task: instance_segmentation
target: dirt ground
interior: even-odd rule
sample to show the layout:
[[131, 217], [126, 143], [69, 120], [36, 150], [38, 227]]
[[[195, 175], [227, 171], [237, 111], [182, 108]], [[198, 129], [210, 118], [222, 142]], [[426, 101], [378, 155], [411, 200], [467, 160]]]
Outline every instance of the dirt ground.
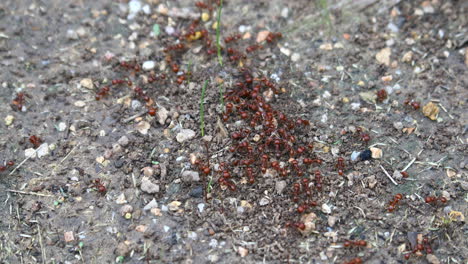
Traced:
[[[467, 141], [468, 117], [468, 1], [307, 1], [254, 1], [224, 0], [220, 22], [223, 65], [219, 63], [216, 46], [216, 1], [206, 1], [214, 10], [196, 8], [193, 1], [134, 0], [130, 1], [42, 1], [4, 0], [0, 3], [0, 167], [0, 259], [3, 263], [468, 263], [468, 232], [464, 217], [468, 214]], [[264, 98], [277, 116], [282, 113], [292, 120], [307, 120], [311, 124], [288, 129], [294, 140], [282, 140], [276, 152], [264, 135], [265, 125], [248, 127], [255, 113], [244, 120], [233, 115], [222, 121], [228, 103], [235, 103], [238, 112], [243, 106], [233, 99], [238, 82], [247, 82], [246, 71], [251, 74], [256, 84], [265, 76], [277, 90], [267, 89], [255, 98]], [[295, 184], [299, 178], [310, 180], [315, 206], [295, 201]], [[282, 177], [272, 164], [265, 174], [260, 171], [262, 153], [272, 154], [289, 175]], [[267, 150], [259, 154], [241, 150], [232, 133], [247, 130], [247, 139], [256, 151], [263, 145]], [[308, 167], [298, 152], [290, 154], [289, 146], [309, 145], [308, 155], [323, 162]], [[253, 159], [255, 183], [250, 185], [243, 159]], [[231, 164], [233, 177], [222, 183], [222, 162]], [[182, 37], [195, 19], [200, 21], [190, 42]], [[231, 61], [228, 46], [244, 52], [246, 57]], [[204, 34], [199, 40], [203, 27], [212, 39], [213, 54], [209, 54]], [[281, 32], [282, 37], [267, 43], [265, 32]], [[175, 43], [185, 43], [184, 51], [163, 51]], [[230, 44], [223, 38], [240, 34], [241, 39]], [[141, 86], [146, 94], [140, 96], [134, 86]], [[257, 51], [249, 52], [245, 49], [259, 44]], [[281, 120], [275, 118], [273, 127], [280, 128]], [[41, 142], [31, 142], [31, 135], [39, 137]], [[159, 76], [154, 82], [148, 81], [152, 74]], [[101, 90], [107, 85], [111, 86], [109, 93]], [[154, 117], [149, 112], [153, 106], [157, 112]], [[323, 182], [317, 179], [317, 171], [321, 172]], [[295, 158], [300, 161], [298, 170], [294, 164]], [[337, 165], [341, 156], [345, 165]], [[112, 80], [126, 83], [112, 85]], [[123, 61], [133, 68], [119, 65]]]

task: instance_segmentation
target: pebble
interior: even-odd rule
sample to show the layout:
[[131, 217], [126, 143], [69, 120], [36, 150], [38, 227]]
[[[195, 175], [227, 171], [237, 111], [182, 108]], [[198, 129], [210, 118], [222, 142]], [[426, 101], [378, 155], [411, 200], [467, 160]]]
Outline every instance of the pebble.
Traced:
[[148, 177], [143, 177], [143, 178], [141, 182], [141, 190], [147, 193], [149, 193], [151, 194], [159, 192], [160, 187], [159, 186], [159, 185], [152, 183]]
[[281, 15], [283, 18], [287, 18], [289, 14], [289, 10], [288, 7], [284, 7], [281, 12]]
[[124, 257], [128, 255], [130, 251], [130, 249], [126, 242], [120, 242], [117, 247], [116, 250], [117, 255], [120, 256], [124, 256]]
[[5, 121], [5, 125], [8, 126], [12, 125], [12, 124], [14, 120], [14, 116], [10, 115], [7, 115], [4, 120]]
[[26, 158], [30, 157], [31, 158], [33, 159], [36, 158], [37, 155], [35, 149], [31, 148], [29, 148], [25, 150], [24, 153]]
[[328, 219], [328, 226], [333, 227], [335, 224], [337, 220], [337, 217], [333, 216], [329, 216]]
[[375, 56], [377, 61], [381, 64], [385, 64], [386, 66], [390, 66], [390, 61], [391, 49], [387, 47], [379, 51]]
[[147, 4], [143, 6], [142, 10], [146, 15], [150, 15], [151, 13], [151, 9], [149, 5]]
[[136, 126], [136, 130], [143, 135], [146, 135], [147, 134], [149, 129], [150, 129], [150, 125], [149, 123], [145, 121], [143, 121], [139, 122]]
[[195, 137], [196, 133], [193, 130], [189, 129], [182, 129], [176, 136], [176, 138], [177, 142], [182, 143]]
[[320, 44], [319, 49], [324, 50], [330, 51], [333, 50], [333, 45], [330, 43], [325, 43], [321, 45]]
[[218, 245], [218, 241], [215, 239], [211, 239], [209, 243], [209, 246], [213, 248], [216, 248]]
[[293, 53], [291, 57], [291, 59], [293, 62], [297, 62], [300, 58], [300, 54], [298, 53]]
[[394, 122], [393, 125], [394, 128], [400, 131], [403, 129], [403, 123], [401, 122]]
[[179, 201], [172, 201], [172, 202], [168, 204], [168, 207], [170, 211], [177, 211], [179, 208], [181, 204], [181, 202]]
[[116, 144], [113, 144], [112, 148], [112, 152], [113, 154], [117, 154], [121, 153], [123, 149], [122, 148], [118, 143], [114, 143]]
[[430, 102], [424, 106], [423, 107], [422, 111], [425, 116], [432, 120], [436, 120], [438, 115], [440, 111], [439, 107], [435, 104], [432, 102]]
[[148, 166], [141, 169], [141, 172], [142, 170], [144, 176], [148, 177], [152, 177], [153, 176], [155, 171], [154, 172], [154, 168]]
[[142, 8], [142, 4], [140, 1], [136, 0], [131, 0], [128, 4], [129, 11], [128, 9], [129, 15], [128, 13], [127, 19], [130, 20], [134, 19], [138, 13]]
[[166, 26], [165, 28], [165, 32], [169, 35], [173, 35], [175, 33], [175, 29], [174, 28], [170, 26]]
[[328, 214], [330, 214], [332, 211], [330, 206], [324, 203], [325, 204], [322, 204], [321, 208], [323, 213]]
[[259, 205], [262, 206], [268, 205], [270, 202], [270, 200], [264, 197], [259, 201]]
[[138, 225], [137, 227], [136, 225], [135, 231], [142, 233], [143, 233], [147, 230], [147, 226], [145, 225]]
[[127, 136], [123, 136], [116, 142], [119, 144], [123, 147], [124, 147], [128, 146], [129, 142], [129, 140]]
[[257, 35], [256, 42], [259, 43], [265, 41], [267, 37], [270, 32], [266, 30], [264, 31], [260, 31]]
[[77, 40], [79, 37], [76, 31], [72, 29], [68, 29], [66, 33], [66, 37], [70, 40]]
[[142, 66], [143, 70], [148, 71], [153, 70], [155, 68], [156, 64], [156, 62], [154, 61], [147, 61], [143, 62]]
[[204, 203], [199, 203], [197, 206], [199, 212], [202, 213], [204, 211], [205, 205]]
[[90, 90], [94, 88], [94, 85], [92, 79], [88, 78], [85, 78], [80, 81], [81, 88], [82, 87], [83, 87], [87, 89], [91, 89]]
[[241, 257], [243, 257], [247, 256], [249, 251], [247, 251], [249, 250], [243, 247], [239, 246], [238, 248], [238, 252]]
[[396, 170], [393, 172], [393, 173], [392, 177], [396, 180], [401, 180], [403, 176], [400, 171]]
[[186, 182], [196, 182], [200, 181], [199, 173], [195, 171], [183, 171], [181, 175], [183, 181]]
[[281, 47], [280, 50], [280, 52], [289, 57], [291, 54], [291, 50], [288, 49], [284, 47]]
[[438, 258], [433, 254], [428, 254], [426, 257], [427, 261], [432, 264], [440, 264], [440, 262]]
[[120, 210], [119, 211], [122, 216], [124, 216], [129, 213], [132, 213], [133, 211], [133, 206], [132, 206], [128, 204], [124, 205], [120, 208]]
[[401, 60], [404, 62], [408, 63], [412, 61], [413, 52], [411, 51], [409, 51], [407, 52], [403, 55]]
[[205, 12], [203, 12], [201, 16], [201, 18], [203, 22], [207, 22], [210, 18], [210, 17], [209, 13]]
[[117, 197], [116, 202], [116, 203], [120, 205], [122, 204], [126, 204], [127, 202], [126, 198], [124, 193], [122, 193]]
[[378, 148], [372, 147], [371, 146], [370, 150], [372, 154], [371, 153], [372, 158], [377, 159], [378, 159], [382, 158], [383, 154], [382, 150]]
[[73, 231], [66, 231], [68, 232], [64, 232], [64, 238], [65, 242], [71, 242], [75, 240], [74, 236]]
[[157, 110], [156, 115], [156, 116], [158, 120], [159, 124], [164, 125], [168, 117], [169, 113], [169, 111], [164, 107], [162, 106]]
[[286, 181], [282, 180], [283, 181], [278, 181], [275, 183], [275, 187], [276, 193], [281, 194], [282, 194], [287, 184]]
[[354, 110], [355, 110], [355, 111], [360, 109], [361, 103], [351, 103], [351, 109]]
[[158, 206], [158, 205], [157, 201], [153, 198], [148, 204], [144, 206], [143, 210], [146, 211], [153, 209], [153, 208], [157, 208]]
[[203, 187], [201, 186], [197, 186], [193, 188], [190, 192], [190, 196], [194, 198], [201, 198], [203, 194]]
[[305, 229], [303, 230], [298, 230], [304, 235], [309, 235], [316, 228], [315, 226], [315, 222], [317, 218], [316, 214], [312, 213], [308, 213], [310, 214], [305, 214], [301, 216], [301, 223], [302, 221], [305, 225]]
[[372, 158], [372, 152], [368, 149], [366, 150], [365, 150], [359, 154], [359, 157], [362, 161], [369, 160]]
[[77, 107], [80, 107], [81, 108], [85, 106], [87, 104], [83, 101], [79, 100], [77, 101], [73, 104]]
[[142, 103], [138, 100], [132, 100], [131, 103], [131, 107], [134, 111], [135, 110], [139, 109], [142, 105]]
[[57, 127], [57, 130], [60, 132], [62, 132], [66, 130], [67, 126], [65, 122], [60, 122]]
[[187, 236], [188, 238], [193, 240], [197, 240], [198, 236], [196, 232], [190, 231], [187, 233]]
[[37, 150], [37, 157], [40, 158], [48, 155], [49, 153], [49, 147], [48, 143], [44, 143], [42, 144], [41, 144]]
[[212, 263], [217, 263], [219, 260], [219, 256], [214, 254], [212, 254], [208, 256], [208, 260]]

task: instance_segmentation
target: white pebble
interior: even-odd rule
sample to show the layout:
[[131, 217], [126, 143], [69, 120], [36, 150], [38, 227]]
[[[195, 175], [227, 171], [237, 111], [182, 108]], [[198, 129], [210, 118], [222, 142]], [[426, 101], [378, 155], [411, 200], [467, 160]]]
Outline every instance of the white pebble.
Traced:
[[156, 64], [155, 61], [145, 61], [142, 66], [143, 70], [148, 71], [149, 71], [155, 68]]

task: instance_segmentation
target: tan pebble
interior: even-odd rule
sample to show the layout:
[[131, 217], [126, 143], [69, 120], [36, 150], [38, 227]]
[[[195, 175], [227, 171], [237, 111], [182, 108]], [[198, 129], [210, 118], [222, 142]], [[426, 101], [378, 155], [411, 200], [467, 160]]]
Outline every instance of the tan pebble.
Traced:
[[88, 78], [85, 78], [81, 80], [80, 83], [81, 86], [87, 89], [91, 89], [90, 90], [94, 88], [94, 85], [92, 79]]
[[378, 148], [372, 147], [370, 148], [369, 148], [372, 153], [372, 158], [377, 159], [378, 159], [382, 158], [383, 154], [382, 150]]
[[207, 22], [210, 18], [210, 16], [207, 12], [203, 12], [205, 13], [202, 13], [201, 18], [203, 22]]
[[102, 164], [105, 160], [106, 159], [102, 156], [100, 156], [96, 158], [96, 162], [99, 162], [97, 163]]
[[150, 211], [153, 215], [158, 216], [162, 216], [161, 210], [158, 208], [154, 208], [150, 209]]
[[423, 114], [427, 117], [432, 120], [436, 120], [440, 110], [438, 106], [432, 102], [430, 102], [424, 106], [422, 110]]
[[68, 231], [64, 233], [64, 238], [65, 242], [70, 242], [75, 240], [74, 237], [73, 231]]
[[267, 37], [270, 32], [265, 30], [266, 31], [260, 31], [257, 35], [256, 42], [259, 43], [265, 41]]
[[215, 231], [213, 229], [209, 228], [208, 231], [208, 232], [211, 236], [215, 235]]
[[303, 222], [305, 226], [305, 229], [303, 230], [298, 230], [304, 235], [308, 235], [314, 231], [316, 227], [315, 228], [315, 223], [317, 216], [313, 213], [308, 213], [310, 214], [306, 214], [302, 215], [301, 220], [301, 222]]
[[413, 52], [411, 51], [409, 51], [405, 53], [402, 58], [402, 61], [408, 63], [412, 61]]
[[8, 126], [12, 125], [12, 124], [14, 120], [14, 116], [10, 115], [9, 115], [5, 117], [4, 122], [5, 120], [5, 125]]
[[388, 47], [379, 51], [376, 55], [376, 60], [381, 64], [385, 64], [386, 66], [390, 66], [390, 63], [391, 49]]
[[428, 254], [426, 257], [427, 261], [432, 264], [440, 264], [440, 262], [438, 258], [434, 255], [432, 254]]
[[146, 231], [147, 230], [147, 226], [143, 225], [138, 225], [135, 229], [136, 231], [142, 233]]
[[333, 45], [330, 43], [325, 43], [321, 45], [320, 44], [319, 49], [324, 50], [330, 51], [333, 50]]
[[168, 206], [169, 210], [173, 211], [177, 211], [178, 210], [180, 205], [181, 205], [181, 202], [179, 201], [172, 201], [172, 202], [168, 204]]
[[243, 247], [239, 246], [238, 248], [238, 252], [241, 257], [244, 257], [248, 255], [248, 249], [247, 249]]
[[381, 79], [382, 81], [387, 82], [392, 81], [393, 78], [392, 75], [386, 75], [388, 76], [383, 76]]
[[252, 35], [251, 34], [250, 32], [246, 32], [243, 36], [242, 39], [247, 40], [245, 39], [250, 39]]

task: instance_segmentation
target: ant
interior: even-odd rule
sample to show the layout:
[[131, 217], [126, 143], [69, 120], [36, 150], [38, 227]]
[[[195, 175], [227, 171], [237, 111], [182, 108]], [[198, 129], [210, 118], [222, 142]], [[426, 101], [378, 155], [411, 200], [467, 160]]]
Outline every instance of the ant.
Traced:
[[104, 194], [108, 191], [107, 190], [102, 181], [98, 178], [92, 181], [94, 189], [95, 187], [99, 193]]

